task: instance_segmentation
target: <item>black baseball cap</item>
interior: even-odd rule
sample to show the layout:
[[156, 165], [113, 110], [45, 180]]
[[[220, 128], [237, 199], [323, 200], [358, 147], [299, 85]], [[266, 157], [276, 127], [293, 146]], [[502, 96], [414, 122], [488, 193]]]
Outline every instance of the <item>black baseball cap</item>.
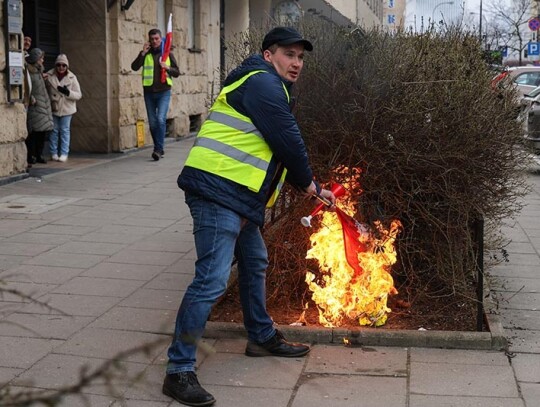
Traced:
[[305, 50], [309, 51], [313, 51], [313, 45], [308, 40], [304, 39], [296, 29], [292, 27], [275, 27], [266, 34], [263, 40], [262, 45], [262, 52], [275, 44], [282, 45], [289, 45], [297, 43], [302, 43]]

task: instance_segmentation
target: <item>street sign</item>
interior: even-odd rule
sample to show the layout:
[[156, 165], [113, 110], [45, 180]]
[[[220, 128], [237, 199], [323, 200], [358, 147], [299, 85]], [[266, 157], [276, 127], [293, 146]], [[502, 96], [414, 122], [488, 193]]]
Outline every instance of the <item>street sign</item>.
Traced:
[[508, 47], [506, 46], [502, 46], [498, 48], [501, 53], [503, 58], [507, 58], [508, 56]]
[[536, 42], [529, 42], [527, 46], [527, 51], [528, 55], [540, 55], [540, 43]]
[[536, 18], [531, 18], [528, 22], [528, 26], [530, 30], [535, 31], [539, 30], [540, 28], [540, 19], [535, 17]]

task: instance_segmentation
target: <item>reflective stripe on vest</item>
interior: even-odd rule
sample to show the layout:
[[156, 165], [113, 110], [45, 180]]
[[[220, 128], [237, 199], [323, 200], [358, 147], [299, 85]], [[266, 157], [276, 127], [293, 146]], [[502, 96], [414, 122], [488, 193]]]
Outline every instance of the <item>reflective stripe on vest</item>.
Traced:
[[283, 169], [283, 171], [279, 181], [277, 185], [276, 184], [276, 188], [272, 194], [266, 205], [267, 209], [273, 206], [277, 200], [277, 199], [284, 184], [287, 173], [287, 169]]
[[[143, 86], [152, 86], [154, 79], [154, 59], [152, 53], [148, 52], [145, 57], [142, 72], [142, 78]], [[169, 86], [172, 86], [172, 80], [168, 73], [167, 74], [166, 81]], [[165, 62], [167, 66], [170, 66], [170, 58], [168, 57]]]
[[206, 119], [221, 123], [241, 131], [245, 133], [251, 133], [263, 138], [262, 134], [258, 130], [252, 123], [247, 123], [243, 121], [230, 116], [226, 114], [215, 111], [211, 111]]
[[[252, 191], [259, 192], [266, 176], [273, 153], [260, 132], [255, 126], [250, 118], [238, 112], [227, 103], [226, 96], [241, 85], [251, 76], [260, 73], [267, 73], [266, 71], [258, 70], [249, 73], [235, 82], [223, 88], [213, 105], [207, 118], [201, 128], [186, 161], [185, 165], [200, 169], [230, 180], [246, 187]], [[285, 95], [289, 100], [289, 94], [284, 84]]]

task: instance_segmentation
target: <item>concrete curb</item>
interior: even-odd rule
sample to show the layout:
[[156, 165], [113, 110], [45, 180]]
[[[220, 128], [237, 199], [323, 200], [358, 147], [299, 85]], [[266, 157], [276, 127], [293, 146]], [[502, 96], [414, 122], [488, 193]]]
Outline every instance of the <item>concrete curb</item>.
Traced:
[[0, 178], [0, 186], [6, 185], [12, 183], [28, 178], [31, 176], [27, 173], [21, 173], [19, 174], [13, 175]]
[[491, 334], [492, 345], [491, 349], [501, 350], [503, 349], [507, 349], [508, 345], [508, 341], [505, 335], [503, 326], [502, 321], [498, 312], [496, 304], [494, 303], [491, 295], [487, 297], [484, 295], [484, 316], [488, 329]]
[[[485, 298], [484, 303], [484, 316], [489, 332], [463, 331], [449, 331], [429, 330], [423, 331], [401, 330], [387, 330], [383, 328], [360, 328], [352, 330], [340, 328], [329, 328], [310, 326], [278, 326], [288, 340], [308, 343], [327, 344], [345, 344], [345, 338], [348, 342], [346, 346], [381, 346], [414, 347], [483, 350], [505, 350], [508, 344], [500, 318], [494, 311], [495, 307], [490, 298]], [[248, 338], [242, 323], [234, 323], [208, 321], [204, 337], [220, 339], [229, 339]]]
[[[311, 343], [324, 344], [344, 344], [346, 338], [349, 346], [381, 346], [414, 347], [486, 350], [503, 350], [506, 345], [506, 338], [495, 335], [491, 332], [428, 331], [390, 330], [367, 328], [352, 330], [336, 328], [279, 326], [279, 328], [289, 340]], [[220, 339], [230, 339], [247, 338], [243, 325], [238, 323], [213, 322], [209, 321], [206, 326], [205, 337]]]

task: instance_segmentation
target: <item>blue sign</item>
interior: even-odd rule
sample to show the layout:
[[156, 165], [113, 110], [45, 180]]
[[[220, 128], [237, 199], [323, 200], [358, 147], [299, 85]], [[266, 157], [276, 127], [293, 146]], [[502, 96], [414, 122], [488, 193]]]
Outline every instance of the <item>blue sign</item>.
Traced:
[[387, 19], [388, 23], [389, 24], [395, 24], [396, 22], [396, 16], [393, 14], [389, 14], [388, 16], [387, 14], [388, 20]]
[[501, 46], [503, 47], [499, 47], [499, 49], [503, 58], [507, 58], [508, 56], [508, 47], [506, 46]]
[[540, 43], [536, 42], [529, 42], [527, 46], [527, 51], [528, 55], [540, 55]]
[[388, 0], [388, 8], [394, 8], [394, 0]]

